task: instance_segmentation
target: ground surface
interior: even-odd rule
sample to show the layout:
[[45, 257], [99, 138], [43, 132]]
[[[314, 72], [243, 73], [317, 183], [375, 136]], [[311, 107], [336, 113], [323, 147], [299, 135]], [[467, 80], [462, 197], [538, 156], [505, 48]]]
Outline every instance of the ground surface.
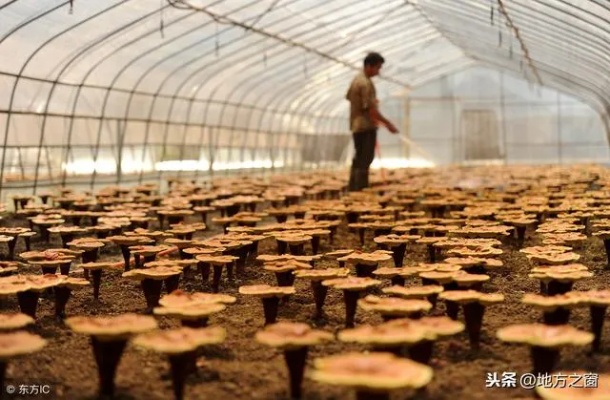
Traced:
[[[505, 303], [488, 308], [484, 321], [482, 345], [480, 350], [471, 352], [465, 333], [437, 343], [432, 363], [435, 375], [426, 393], [412, 397], [419, 399], [481, 399], [532, 398], [532, 393], [522, 389], [485, 389], [486, 373], [513, 371], [519, 374], [529, 372], [531, 367], [528, 348], [520, 345], [510, 346], [497, 341], [493, 335], [498, 328], [513, 323], [539, 321], [540, 314], [532, 308], [518, 303], [525, 292], [537, 292], [539, 283], [528, 278], [529, 262], [510, 242], [502, 247], [506, 253], [502, 258], [508, 268], [502, 272], [492, 273], [492, 281], [485, 284], [484, 291], [502, 293], [507, 297]], [[237, 294], [239, 284], [275, 283], [275, 278], [262, 270], [260, 266], [250, 263], [244, 276], [232, 285], [224, 282], [221, 291], [238, 297], [237, 303], [211, 318], [210, 323], [224, 326], [229, 334], [225, 343], [205, 350], [200, 373], [188, 379], [186, 391], [186, 399], [287, 399], [287, 373], [281, 353], [253, 341], [253, 335], [263, 326], [262, 306], [259, 300]], [[87, 337], [73, 333], [53, 316], [52, 298], [45, 298], [39, 304], [37, 325], [31, 330], [50, 340], [48, 346], [40, 352], [10, 363], [7, 372], [7, 384], [48, 384], [53, 386], [53, 394], [35, 398], [91, 399], [96, 397], [97, 377], [92, 351]], [[118, 370], [116, 380], [119, 399], [172, 399], [171, 383], [167, 376], [168, 364], [162, 356], [128, 346]], [[117, 314], [127, 312], [143, 312], [145, 305], [144, 297], [136, 283], [122, 279], [119, 271], [104, 275], [101, 291], [101, 302], [94, 302], [91, 288], [75, 291], [67, 307], [67, 315]], [[604, 329], [604, 351], [590, 358], [585, 348], [564, 348], [559, 368], [610, 372], [610, 323]], [[602, 241], [590, 237], [585, 246], [576, 251], [583, 256], [582, 262], [597, 274], [593, 280], [577, 283], [574, 289], [609, 288], [610, 271], [603, 271], [606, 259]], [[312, 323], [313, 302], [308, 283], [296, 280], [297, 293], [280, 310], [279, 319]], [[326, 302], [327, 320], [315, 322], [321, 328], [336, 332], [343, 327], [344, 309], [341, 292], [331, 290]], [[351, 399], [352, 393], [348, 390], [317, 384], [305, 378], [304, 393], [306, 399]], [[342, 226], [333, 245], [323, 242], [321, 251], [359, 246], [357, 236]], [[309, 364], [316, 357], [364, 347], [332, 343], [310, 349]], [[574, 311], [571, 322], [576, 327], [588, 329], [589, 321], [588, 312], [585, 308]], [[191, 291], [201, 290], [200, 276], [193, 274], [181, 280], [181, 288]], [[424, 262], [427, 254], [423, 246], [412, 246], [406, 263]], [[358, 310], [356, 323], [381, 323], [379, 316]], [[259, 253], [273, 254], [276, 250], [274, 240], [262, 242]], [[12, 298], [3, 301], [3, 312], [18, 311], [16, 300]], [[120, 260], [116, 248], [107, 248], [102, 253], [104, 258]], [[167, 318], [158, 318], [161, 328], [178, 326], [177, 321]], [[5, 220], [4, 224], [27, 226], [26, 220]], [[410, 393], [403, 392], [392, 395], [394, 400], [410, 398]], [[445, 309], [440, 300], [433, 315], [442, 315]], [[537, 238], [530, 233], [526, 245], [538, 244]], [[337, 266], [332, 261], [318, 262], [318, 267]], [[59, 238], [53, 238], [52, 246], [59, 247]], [[202, 234], [208, 236], [218, 232], [213, 230]], [[407, 285], [421, 284], [412, 279]], [[37, 242], [35, 248], [48, 246]]]

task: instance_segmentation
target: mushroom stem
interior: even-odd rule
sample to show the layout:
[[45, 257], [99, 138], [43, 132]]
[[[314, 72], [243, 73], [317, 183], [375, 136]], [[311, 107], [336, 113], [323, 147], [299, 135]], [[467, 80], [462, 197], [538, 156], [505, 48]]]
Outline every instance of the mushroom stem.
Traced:
[[540, 374], [551, 373], [559, 358], [559, 349], [555, 348], [550, 348], [539, 346], [532, 346], [530, 351], [533, 365], [533, 369], [532, 373], [537, 376]]
[[446, 302], [445, 300], [446, 309], [446, 313], [448, 317], [455, 321], [458, 317], [459, 311], [459, 304], [456, 302], [447, 300]]
[[358, 213], [352, 212], [348, 212], [347, 211], [346, 216], [348, 223], [356, 223], [359, 217]]
[[59, 287], [55, 287], [55, 316], [61, 319], [65, 318], [65, 310], [66, 306], [71, 294], [71, 289], [68, 287], [57, 286]]
[[323, 315], [323, 308], [326, 296], [328, 291], [328, 287], [322, 285], [322, 281], [316, 280], [311, 280], [311, 287], [313, 294], [315, 305], [315, 311], [314, 318], [321, 318]]
[[165, 286], [168, 294], [172, 293], [173, 291], [178, 289], [179, 285], [180, 276], [178, 273], [177, 275], [171, 276], [164, 280]]
[[590, 307], [591, 329], [594, 335], [594, 339], [592, 343], [592, 350], [595, 352], [599, 351], [601, 347], [602, 331], [604, 323], [605, 313], [606, 315], [607, 306], [598, 306], [592, 305]]
[[301, 243], [297, 244], [290, 244], [288, 245], [290, 254], [298, 256], [299, 255], [304, 255], [304, 243]]
[[121, 252], [124, 260], [124, 269], [125, 271], [129, 271], [130, 269], [130, 251], [127, 245], [120, 245]]
[[74, 238], [74, 234], [68, 233], [61, 233], [60, 236], [63, 248], [68, 248], [68, 244], [67, 243], [72, 241]]
[[438, 293], [433, 293], [428, 296], [427, 295], [427, 299], [432, 305], [433, 310], [436, 306], [438, 298]]
[[560, 325], [569, 323], [570, 314], [570, 310], [562, 307], [558, 307], [551, 311], [547, 311], [543, 313], [543, 320], [545, 324], [550, 325]]
[[92, 250], [88, 250], [83, 252], [81, 257], [82, 257], [83, 264], [84, 263], [92, 263], [97, 261], [98, 257], [98, 249], [94, 249]]
[[93, 287], [93, 296], [95, 300], [98, 300], [99, 298], [100, 289], [102, 273], [102, 269], [95, 269], [91, 271], [91, 272]]
[[143, 290], [147, 305], [147, 313], [151, 313], [153, 309], [159, 305], [159, 301], [161, 294], [163, 280], [146, 279], [142, 279], [141, 284], [142, 290]]
[[363, 246], [364, 246], [365, 240], [365, 228], [357, 228], [358, 236], [359, 234], [360, 245]]
[[469, 303], [463, 304], [463, 311], [465, 319], [465, 324], [468, 332], [471, 348], [475, 349], [479, 348], [480, 336], [482, 326], [483, 318], [485, 311], [486, 307], [478, 302]]
[[546, 295], [548, 291], [547, 288], [547, 284], [543, 281], [541, 279], [540, 284], [540, 294], [542, 295]]
[[69, 262], [61, 264], [60, 267], [60, 274], [63, 275], [69, 275], [71, 265], [71, 261], [69, 261]]
[[198, 262], [198, 266], [201, 274], [202, 279], [202, 283], [205, 285], [208, 282], [210, 274], [210, 268], [211, 268], [209, 263]]
[[436, 249], [432, 244], [428, 244], [427, 246], [429, 261], [431, 263], [435, 263], [436, 261]]
[[409, 358], [417, 362], [424, 364], [429, 364], [432, 357], [434, 346], [434, 341], [425, 339], [408, 347]]
[[284, 358], [289, 371], [290, 393], [291, 399], [301, 399], [302, 395], [302, 384], [308, 351], [308, 346], [295, 349], [288, 349], [284, 351]]
[[285, 271], [283, 272], [277, 272], [275, 273], [278, 286], [292, 286], [295, 278], [291, 271]]
[[93, 336], [92, 335], [91, 340], [96, 363], [98, 367], [99, 391], [100, 396], [106, 396], [112, 398], [115, 390], [115, 377], [117, 368], [127, 343], [126, 339], [110, 341], [102, 341]]
[[172, 379], [172, 384], [175, 400], [181, 400], [184, 398], [184, 390], [185, 382], [193, 363], [192, 361], [196, 356], [196, 352], [192, 351], [190, 352], [175, 354], [169, 356], [169, 360]]
[[548, 282], [547, 287], [547, 295], [552, 296], [560, 294], [564, 294], [571, 290], [573, 285], [573, 281], [563, 282], [555, 280], [552, 280]]
[[372, 273], [376, 268], [377, 270], [377, 265], [371, 265], [361, 264], [359, 263], [355, 265], [356, 273], [357, 277], [371, 277], [372, 279], [373, 275]]
[[287, 243], [279, 240], [277, 240], [277, 247], [278, 255], [282, 255], [286, 253], [288, 247]]
[[610, 239], [604, 239], [604, 246], [606, 249], [606, 255], [608, 258], [608, 264], [606, 265], [606, 269], [610, 269]]
[[243, 274], [245, 270], [246, 264], [251, 247], [249, 246], [243, 246], [237, 250], [235, 255], [239, 258], [235, 261], [236, 270], [237, 274], [243, 275]]
[[18, 292], [17, 295], [18, 301], [21, 312], [25, 314], [30, 316], [35, 319], [36, 317], [36, 312], [40, 293], [32, 290], [26, 290], [28, 291]]
[[212, 288], [213, 293], [218, 293], [219, 291], [219, 287], [220, 281], [222, 274], [223, 269], [223, 265], [213, 265]]
[[181, 325], [186, 327], [195, 328], [200, 328], [207, 327], [208, 325], [208, 317], [200, 317], [202, 318], [190, 319], [182, 319], [181, 321]]
[[398, 275], [392, 277], [391, 280], [392, 285], [400, 286], [404, 286], [405, 284], [405, 279], [402, 277]]
[[3, 361], [1, 362], [0, 363], [0, 387], [5, 388], [4, 383], [6, 374], [6, 370], [8, 362], [7, 361]]
[[389, 392], [379, 392], [364, 390], [357, 390], [356, 393], [356, 400], [389, 400], [390, 398]]
[[403, 261], [406, 251], [406, 243], [402, 243], [392, 248], [392, 255], [395, 267], [399, 268], [403, 266]]
[[278, 312], [279, 304], [280, 299], [275, 296], [271, 297], [266, 297], [262, 298], [263, 307], [265, 320], [265, 325], [272, 324], [276, 322]]
[[521, 248], [522, 247], [525, 240], [526, 226], [516, 226], [515, 229], [515, 231], [517, 235], [517, 247]]
[[42, 270], [43, 275], [48, 274], [56, 274], [57, 270], [57, 266], [44, 266], [41, 268]]
[[357, 302], [360, 296], [360, 292], [358, 291], [344, 290], [345, 314], [345, 328], [354, 328], [354, 321], [356, 313], [357, 306]]
[[12, 261], [13, 260], [14, 260], [15, 249], [17, 240], [17, 236], [15, 236], [12, 241], [7, 242], [8, 250], [8, 259]]
[[312, 248], [312, 254], [317, 254], [319, 250], [320, 241], [320, 237], [318, 236], [312, 236], [311, 244]]

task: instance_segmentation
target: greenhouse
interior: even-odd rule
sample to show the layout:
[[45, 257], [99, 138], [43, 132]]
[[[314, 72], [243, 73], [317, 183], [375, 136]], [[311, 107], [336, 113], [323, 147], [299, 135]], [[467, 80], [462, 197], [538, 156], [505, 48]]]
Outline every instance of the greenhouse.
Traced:
[[610, 1], [599, 0], [0, 0], [0, 359], [0, 398], [103, 399], [465, 399], [514, 398], [573, 399], [610, 397], [610, 324], [604, 324], [610, 293]]

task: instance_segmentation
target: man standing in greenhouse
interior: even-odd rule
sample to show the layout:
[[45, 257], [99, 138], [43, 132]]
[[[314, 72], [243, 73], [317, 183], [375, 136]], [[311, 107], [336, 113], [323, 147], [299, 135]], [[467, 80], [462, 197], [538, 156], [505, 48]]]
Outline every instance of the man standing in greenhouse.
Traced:
[[370, 79], [378, 74], [385, 60], [381, 55], [373, 52], [368, 54], [364, 60], [364, 68], [352, 81], [345, 98], [350, 102], [350, 129], [352, 133], [355, 150], [355, 154], [352, 162], [348, 191], [358, 191], [369, 186], [369, 169], [374, 157], [378, 126], [383, 125], [394, 134], [398, 133], [397, 128], [379, 112], [375, 86]]

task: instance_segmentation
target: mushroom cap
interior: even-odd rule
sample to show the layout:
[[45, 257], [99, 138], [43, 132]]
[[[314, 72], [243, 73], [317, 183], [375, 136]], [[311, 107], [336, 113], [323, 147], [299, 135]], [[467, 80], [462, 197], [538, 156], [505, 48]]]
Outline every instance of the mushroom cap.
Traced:
[[562, 371], [551, 373], [551, 381], [544, 385], [538, 385], [534, 388], [541, 399], [548, 400], [605, 400], [610, 399], [610, 374], [593, 374], [597, 377], [595, 385], [586, 386], [582, 380], [592, 373], [580, 370], [582, 371]]
[[295, 294], [295, 288], [292, 286], [272, 286], [264, 284], [258, 285], [248, 285], [239, 287], [239, 293], [245, 295], [250, 295], [263, 298], [268, 297], [283, 297], [287, 295]]
[[0, 331], [12, 330], [17, 329], [23, 328], [35, 322], [33, 318], [25, 314], [19, 313], [12, 313], [8, 314], [4, 313], [0, 315]]
[[203, 346], [222, 343], [226, 337], [226, 330], [218, 326], [211, 326], [213, 327], [197, 328], [183, 327], [166, 330], [155, 331], [141, 334], [134, 338], [133, 342], [136, 346], [162, 353], [169, 354], [179, 354], [194, 351]]
[[168, 260], [157, 260], [144, 263], [144, 268], [163, 267], [173, 267], [184, 268], [184, 267], [197, 265], [197, 260], [193, 259], [170, 259]]
[[89, 286], [90, 284], [89, 280], [82, 278], [70, 277], [68, 277], [62, 281], [59, 285], [60, 286], [67, 287], [71, 289], [74, 289], [86, 286]]
[[266, 263], [263, 268], [264, 270], [272, 272], [285, 272], [298, 270], [303, 269], [311, 269], [313, 268], [311, 264], [297, 261], [295, 260], [291, 260], [286, 262], [270, 263]]
[[462, 332], [465, 328], [465, 324], [459, 321], [455, 321], [446, 316], [425, 316], [416, 320], [406, 319], [408, 318], [397, 319], [385, 322], [386, 325], [407, 326], [414, 323], [423, 328], [427, 331], [427, 339], [434, 340], [439, 336], [450, 336]]
[[457, 283], [459, 287], [460, 286], [468, 286], [489, 281], [491, 279], [489, 275], [479, 274], [471, 274], [460, 270], [460, 273], [456, 273], [453, 277], [453, 281]]
[[157, 329], [157, 324], [154, 318], [150, 316], [146, 316], [129, 313], [112, 316], [80, 316], [70, 317], [65, 320], [66, 325], [71, 328], [74, 332], [96, 337], [101, 340], [109, 341], [125, 339], [132, 335], [146, 332], [152, 330]]
[[347, 277], [350, 273], [349, 269], [345, 268], [329, 268], [325, 269], [298, 269], [293, 271], [293, 275], [294, 275], [298, 278], [302, 278], [314, 281], [319, 281], [337, 278]]
[[361, 291], [371, 287], [379, 286], [383, 282], [367, 277], [355, 277], [351, 276], [344, 278], [339, 278], [327, 280], [322, 281], [322, 285], [325, 286], [333, 287], [340, 290], [355, 291]]
[[571, 252], [565, 252], [567, 253], [553, 254], [545, 254], [527, 255], [527, 258], [533, 261], [541, 263], [545, 263], [551, 265], [558, 265], [572, 263], [578, 261], [581, 257], [579, 254]]
[[105, 241], [101, 239], [95, 238], [81, 238], [70, 241], [66, 244], [73, 248], [79, 249], [90, 250], [103, 247], [106, 245]]
[[376, 251], [369, 253], [362, 252], [358, 251], [353, 252], [344, 257], [338, 258], [338, 261], [343, 261], [350, 265], [354, 264], [375, 265], [381, 262], [391, 260], [392, 258], [392, 252], [388, 251], [380, 250], [376, 250]]
[[428, 338], [427, 337], [427, 330], [418, 324], [416, 320], [406, 320], [410, 323], [405, 323], [401, 325], [395, 324], [384, 323], [377, 325], [362, 325], [355, 328], [343, 330], [338, 333], [338, 339], [343, 342], [352, 342], [364, 344], [381, 345], [400, 345], [416, 343]]
[[58, 274], [45, 274], [43, 275], [20, 275], [14, 277], [16, 281], [23, 281], [27, 285], [29, 290], [40, 292], [52, 287], [57, 286], [67, 279], [67, 276]]
[[286, 322], [282, 321], [266, 326], [263, 330], [256, 332], [255, 339], [259, 342], [272, 347], [287, 349], [304, 347], [319, 344], [325, 341], [333, 340], [334, 336], [333, 334], [325, 331], [312, 329], [309, 325], [304, 323]]
[[416, 275], [420, 272], [416, 268], [410, 267], [403, 267], [399, 268], [393, 267], [384, 267], [373, 270], [373, 274], [378, 277], [394, 277], [396, 276], [407, 277]]
[[444, 289], [442, 286], [434, 285], [425, 285], [421, 286], [412, 286], [408, 287], [400, 286], [393, 286], [381, 289], [383, 293], [391, 295], [408, 299], [415, 298], [421, 298], [429, 296], [434, 294], [438, 294], [444, 291]]
[[488, 258], [468, 257], [450, 257], [443, 260], [443, 262], [448, 264], [455, 265], [459, 265], [463, 268], [468, 268], [478, 266], [480, 266], [486, 269], [493, 269], [500, 268], [504, 266], [503, 262], [500, 260]]
[[547, 254], [559, 254], [569, 252], [573, 249], [567, 246], [555, 245], [546, 245], [544, 246], [535, 246], [523, 248], [519, 250], [519, 252], [530, 255]]
[[439, 283], [447, 283], [452, 282], [454, 277], [457, 273], [461, 272], [460, 270], [447, 272], [442, 272], [433, 270], [433, 271], [422, 272], [418, 274], [421, 278], [430, 280], [435, 281]]
[[171, 248], [170, 246], [162, 245], [136, 245], [134, 246], [129, 246], [130, 253], [134, 255], [149, 256], [155, 255], [163, 251], [167, 250]]
[[574, 264], [554, 265], [540, 265], [531, 269], [531, 273], [545, 273], [549, 272], [558, 273], [568, 273], [582, 271], [588, 271], [588, 269], [585, 265], [581, 264], [573, 263]]
[[164, 296], [159, 300], [159, 304], [164, 307], [173, 308], [185, 307], [194, 304], [204, 303], [205, 304], [211, 303], [226, 304], [231, 304], [235, 303], [237, 299], [233, 296], [217, 293], [201, 293], [203, 292], [188, 293], [178, 289]]
[[134, 236], [116, 235], [107, 237], [107, 239], [119, 245], [130, 246], [149, 244], [154, 242], [154, 239], [144, 236]]
[[585, 304], [596, 306], [610, 306], [610, 290], [591, 290], [587, 291], [571, 291], [564, 294], [569, 297], [577, 299], [580, 303]]
[[540, 308], [544, 310], [553, 310], [559, 308], [559, 307], [568, 308], [578, 305], [582, 301], [581, 297], [573, 296], [568, 296], [567, 294], [551, 296], [544, 296], [537, 294], [527, 293], [522, 297], [521, 302], [524, 304], [526, 304]]
[[451, 290], [449, 291], [445, 291], [439, 294], [439, 299], [443, 299], [449, 301], [460, 303], [468, 303], [477, 302], [483, 305], [489, 305], [497, 303], [504, 301], [504, 295], [496, 293], [484, 293], [473, 290]]
[[213, 265], [225, 265], [233, 263], [239, 257], [228, 255], [216, 255], [204, 254], [200, 254], [195, 257], [195, 259], [203, 263], [207, 263]]
[[176, 317], [183, 319], [196, 319], [204, 317], [223, 311], [227, 307], [223, 304], [217, 303], [195, 302], [179, 306], [169, 306], [156, 307], [153, 311], [155, 315], [160, 315]]
[[394, 389], [407, 388], [419, 388], [428, 384], [433, 376], [432, 368], [408, 359], [400, 358], [390, 353], [381, 353], [377, 352], [365, 353], [350, 352], [343, 354], [314, 359], [314, 370], [311, 374], [312, 379], [321, 383], [365, 389], [386, 391]]
[[432, 308], [432, 304], [426, 300], [418, 299], [405, 299], [393, 297], [384, 298], [372, 295], [367, 295], [366, 297], [358, 300], [358, 306], [367, 311], [371, 311], [378, 312], [383, 315], [401, 315], [428, 311]]
[[324, 254], [324, 257], [334, 258], [338, 258], [346, 256], [356, 251], [357, 250], [349, 249], [339, 249], [341, 250], [337, 250], [330, 252]]
[[146, 268], [137, 269], [133, 269], [123, 273], [122, 277], [136, 280], [140, 281], [144, 279], [164, 280], [172, 276], [178, 275], [182, 273], [182, 267], [176, 266], [171, 267], [161, 266]]
[[23, 331], [0, 333], [0, 360], [5, 361], [18, 356], [36, 352], [42, 349], [47, 343], [47, 341], [39, 336]]
[[123, 267], [117, 267], [116, 263], [110, 262], [91, 262], [89, 263], [84, 263], [77, 265], [80, 267], [87, 270], [106, 269], [113, 269], [117, 268], [123, 269]]
[[504, 254], [503, 250], [492, 247], [484, 247], [474, 248], [462, 247], [460, 248], [453, 248], [447, 251], [448, 254], [457, 254], [464, 257], [475, 257], [496, 256]]
[[548, 325], [536, 323], [530, 324], [520, 324], [510, 325], [499, 329], [496, 333], [497, 338], [502, 341], [507, 342], [525, 343], [532, 346], [549, 347], [557, 347], [565, 345], [569, 345], [584, 346], [590, 344], [593, 340], [594, 336], [592, 333], [583, 331], [568, 325]]

